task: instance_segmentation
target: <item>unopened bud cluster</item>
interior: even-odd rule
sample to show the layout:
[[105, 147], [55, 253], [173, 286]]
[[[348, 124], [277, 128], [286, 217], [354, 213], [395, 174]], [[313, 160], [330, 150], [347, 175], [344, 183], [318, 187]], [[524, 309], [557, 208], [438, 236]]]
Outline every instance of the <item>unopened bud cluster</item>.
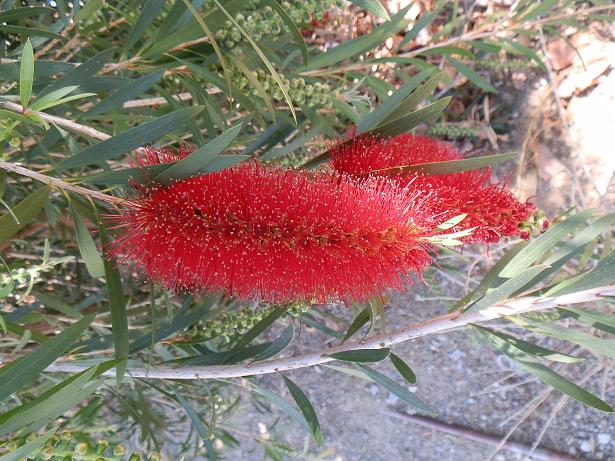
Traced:
[[513, 71], [525, 69], [532, 67], [532, 61], [519, 59], [499, 60], [481, 60], [474, 63], [474, 67], [478, 69], [490, 70], [495, 71]]
[[[20, 461], [34, 460], [51, 461], [136, 461], [160, 461], [161, 457], [158, 452], [153, 452], [148, 455], [142, 455], [138, 453], [128, 454], [124, 446], [120, 444], [111, 445], [105, 438], [94, 442], [87, 433], [66, 431], [60, 433], [49, 438], [42, 447], [24, 458], [20, 458]], [[39, 433], [33, 433], [25, 437], [18, 437], [11, 440], [0, 441], [0, 456], [8, 455], [24, 445], [31, 442], [45, 434]]]
[[255, 310], [249, 307], [244, 308], [233, 312], [224, 312], [220, 317], [210, 320], [200, 321], [194, 324], [188, 332], [194, 338], [205, 340], [219, 338], [227, 342], [232, 338], [238, 335], [242, 335], [246, 333], [260, 321], [276, 309], [287, 309], [283, 317], [297, 317], [307, 312], [310, 307], [307, 303], [294, 303], [288, 306], [278, 307], [267, 304], [260, 306]]
[[[308, 82], [303, 78], [286, 78], [283, 74], [279, 74], [282, 81], [287, 89], [293, 103], [302, 106], [312, 107], [316, 106], [329, 108], [333, 106], [333, 101], [338, 97], [339, 93], [337, 89], [332, 89], [328, 83], [316, 82]], [[271, 74], [261, 69], [257, 71], [253, 71], [253, 76], [260, 84], [267, 93], [274, 101], [279, 102], [285, 101], [284, 95], [278, 83]], [[231, 71], [231, 79], [232, 83], [245, 93], [250, 93], [255, 96], [259, 96], [259, 92], [250, 81], [247, 76], [236, 70]]]
[[474, 128], [461, 126], [456, 124], [437, 124], [432, 126], [428, 129], [427, 134], [434, 137], [450, 139], [467, 138], [476, 138], [479, 134], [479, 130]]
[[[288, 26], [282, 18], [269, 6], [258, 0], [247, 0], [240, 14], [235, 15], [235, 20], [248, 35], [257, 42], [267, 36], [277, 36], [288, 31]], [[300, 28], [314, 21], [322, 21], [326, 12], [335, 6], [341, 7], [343, 2], [336, 0], [307, 0], [303, 1], [293, 0], [280, 2], [282, 7], [294, 23]], [[227, 48], [231, 49], [244, 40], [245, 38], [238, 28], [228, 19], [222, 28], [216, 32], [216, 38]], [[210, 0], [205, 3], [210, 8], [216, 7], [215, 2]]]

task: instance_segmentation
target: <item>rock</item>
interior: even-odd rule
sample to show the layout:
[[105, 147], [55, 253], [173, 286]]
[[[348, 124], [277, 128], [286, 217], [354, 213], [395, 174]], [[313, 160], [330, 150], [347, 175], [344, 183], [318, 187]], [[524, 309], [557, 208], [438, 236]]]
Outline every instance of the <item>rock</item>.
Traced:
[[597, 436], [597, 441], [599, 445], [605, 445], [609, 443], [611, 439], [611, 434], [605, 433], [599, 433]]
[[586, 440], [582, 442], [579, 448], [580, 448], [580, 450], [586, 453], [589, 453], [593, 451], [594, 449], [594, 444], [593, 440], [589, 439], [591, 440]]
[[457, 361], [462, 358], [464, 354], [461, 350], [457, 349], [454, 350], [448, 353], [448, 355], [453, 361]]

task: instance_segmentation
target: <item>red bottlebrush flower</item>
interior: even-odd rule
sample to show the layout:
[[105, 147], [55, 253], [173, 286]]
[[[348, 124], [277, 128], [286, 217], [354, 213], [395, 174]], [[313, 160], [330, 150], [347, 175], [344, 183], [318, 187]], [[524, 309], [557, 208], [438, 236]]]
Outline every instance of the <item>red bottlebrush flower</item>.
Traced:
[[[465, 213], [467, 217], [450, 231], [456, 231], [476, 227], [471, 235], [461, 239], [466, 243], [484, 242], [495, 243], [503, 236], [517, 236], [525, 237], [518, 225], [527, 219], [537, 210], [532, 203], [520, 203], [505, 185], [491, 182], [492, 171], [489, 167], [484, 169], [441, 175], [427, 175], [412, 173], [392, 174], [391, 178], [401, 187], [406, 188], [409, 193], [429, 197], [425, 204], [431, 209], [431, 215], [441, 217], [440, 222]], [[330, 163], [334, 170], [341, 173], [360, 177], [389, 174], [377, 171], [399, 166], [462, 159], [461, 153], [450, 145], [432, 138], [407, 134], [402, 134], [395, 137], [384, 140], [375, 137], [361, 136], [352, 141], [338, 144], [330, 149], [331, 156]]]
[[129, 157], [129, 163], [131, 167], [143, 167], [162, 164], [173, 163], [182, 159], [194, 152], [195, 148], [192, 146], [182, 143], [177, 151], [170, 146], [165, 146], [158, 148], [151, 146], [142, 147], [134, 152], [134, 157]]
[[141, 188], [131, 200], [127, 201], [121, 214], [112, 218], [120, 232], [109, 253], [120, 261], [129, 261], [153, 279], [172, 289], [194, 291], [203, 289], [217, 291], [242, 299], [257, 299], [274, 302], [305, 300], [322, 302], [335, 299], [350, 300], [366, 299], [390, 288], [402, 290], [408, 273], [419, 270], [431, 261], [424, 238], [430, 234], [424, 230], [434, 226], [421, 208], [421, 202], [399, 190], [397, 186], [382, 178], [370, 180], [360, 186], [350, 178], [271, 168], [251, 162], [221, 171], [180, 181], [166, 187]]

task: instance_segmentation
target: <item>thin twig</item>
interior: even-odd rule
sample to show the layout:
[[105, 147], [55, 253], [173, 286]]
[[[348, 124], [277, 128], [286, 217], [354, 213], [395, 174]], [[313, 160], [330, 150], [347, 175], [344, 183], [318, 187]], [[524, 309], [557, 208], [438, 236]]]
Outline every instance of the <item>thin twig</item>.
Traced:
[[[517, 314], [552, 308], [560, 305], [575, 304], [600, 300], [605, 296], [615, 296], [615, 285], [611, 285], [566, 295], [545, 298], [535, 297], [518, 298], [489, 307], [481, 311], [464, 314], [453, 313], [410, 325], [400, 330], [377, 336], [364, 341], [348, 342], [328, 349], [307, 353], [299, 356], [282, 358], [251, 364], [219, 365], [211, 366], [191, 366], [181, 367], [164, 365], [148, 368], [129, 367], [128, 373], [134, 377], [161, 379], [196, 380], [212, 378], [225, 378], [258, 375], [308, 367], [336, 360], [329, 355], [341, 352], [362, 349], [378, 349], [395, 345], [415, 338], [438, 333], [447, 332], [452, 329]], [[93, 364], [57, 362], [48, 367], [46, 371], [76, 373], [84, 370]], [[115, 369], [104, 373], [108, 376], [115, 376]]]
[[[417, 415], [411, 415], [397, 411], [386, 411], [385, 414], [404, 421], [418, 425], [477, 442], [490, 446], [495, 446], [499, 444], [499, 439], [493, 436], [478, 432], [470, 429], [449, 424], [429, 418]], [[531, 452], [533, 459], [543, 461], [580, 461], [579, 459], [565, 454], [546, 449], [538, 448], [534, 450], [524, 444], [508, 441], [503, 446], [504, 449], [515, 453], [527, 455]]]
[[[111, 136], [95, 129], [66, 119], [41, 112], [32, 112], [42, 119], [50, 123], [68, 128], [72, 130], [96, 139], [103, 140], [103, 141], [111, 138]], [[24, 109], [21, 105], [11, 102], [1, 102], [0, 107], [22, 115], [24, 114]]]
[[60, 179], [48, 176], [25, 168], [9, 162], [0, 161], [0, 169], [22, 175], [42, 182], [46, 184], [51, 184], [61, 189], [97, 199], [109, 203], [118, 204], [124, 201], [124, 199], [75, 185], [73, 185]]

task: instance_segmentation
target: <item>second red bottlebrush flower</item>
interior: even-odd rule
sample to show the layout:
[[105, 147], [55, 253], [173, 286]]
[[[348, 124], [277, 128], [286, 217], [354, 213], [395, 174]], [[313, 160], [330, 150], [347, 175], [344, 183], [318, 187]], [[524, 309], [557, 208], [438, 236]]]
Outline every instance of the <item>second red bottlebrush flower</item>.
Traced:
[[176, 182], [166, 187], [138, 188], [133, 198], [127, 201], [121, 214], [112, 218], [120, 232], [110, 252], [120, 261], [131, 262], [151, 278], [172, 289], [194, 291], [207, 290], [220, 291], [232, 297], [277, 302], [295, 301], [363, 300], [392, 288], [402, 290], [405, 286], [407, 273], [419, 270], [432, 260], [426, 251], [429, 229], [434, 227], [430, 216], [423, 211], [420, 201], [403, 193], [386, 179], [374, 179], [360, 185], [348, 178], [269, 168], [253, 162], [217, 172]]
[[415, 173], [397, 173], [386, 170], [395, 167], [463, 159], [461, 153], [450, 145], [432, 138], [407, 134], [402, 134], [386, 140], [370, 136], [360, 136], [332, 147], [330, 151], [332, 168], [338, 172], [360, 178], [375, 176], [389, 176], [401, 187], [405, 188], [409, 194], [427, 197], [426, 204], [430, 209], [429, 214], [440, 217], [439, 223], [462, 214], [467, 214], [466, 218], [451, 230], [458, 231], [474, 227], [473, 233], [461, 240], [466, 243], [486, 242], [494, 243], [504, 236], [514, 236], [527, 237], [527, 229], [522, 228], [524, 223], [536, 212], [534, 204], [520, 202], [505, 185], [491, 182], [492, 172], [490, 168], [442, 175], [427, 175]]

